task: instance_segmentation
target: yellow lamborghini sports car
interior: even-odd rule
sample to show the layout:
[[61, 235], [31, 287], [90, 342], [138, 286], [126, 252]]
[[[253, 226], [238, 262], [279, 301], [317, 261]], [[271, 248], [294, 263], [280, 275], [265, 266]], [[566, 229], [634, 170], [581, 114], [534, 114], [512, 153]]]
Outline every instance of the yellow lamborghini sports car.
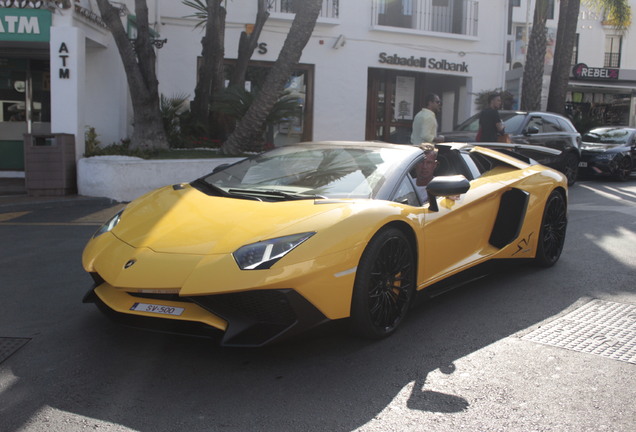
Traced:
[[[567, 180], [562, 174], [515, 153], [515, 145], [497, 144], [498, 150], [484, 146], [451, 143], [438, 145], [435, 176], [425, 188], [416, 184], [416, 173], [425, 159], [436, 156], [415, 146], [362, 142], [322, 142], [283, 147], [223, 167], [188, 184], [177, 184], [161, 188], [133, 201], [95, 233], [83, 251], [83, 266], [92, 276], [95, 284], [83, 300], [96, 303], [103, 312], [126, 324], [161, 330], [219, 337], [221, 344], [229, 346], [261, 346], [327, 321], [348, 318], [354, 330], [363, 337], [380, 338], [392, 334], [403, 321], [417, 294], [430, 295], [442, 281], [492, 259], [526, 260], [549, 267], [559, 259], [564, 243], [567, 221]], [[539, 147], [536, 151], [556, 151]]]

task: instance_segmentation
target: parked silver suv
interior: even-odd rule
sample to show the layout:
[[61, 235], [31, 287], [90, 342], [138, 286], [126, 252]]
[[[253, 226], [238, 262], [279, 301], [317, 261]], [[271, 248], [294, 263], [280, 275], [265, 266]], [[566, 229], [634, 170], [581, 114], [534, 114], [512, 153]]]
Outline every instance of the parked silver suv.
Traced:
[[[535, 111], [531, 112], [502, 110], [498, 112], [505, 125], [505, 132], [509, 134], [513, 143], [550, 147], [562, 152], [557, 156], [536, 152], [521, 148], [519, 152], [543, 164], [559, 170], [567, 176], [569, 186], [576, 182], [580, 156], [581, 136], [569, 119], [559, 114]], [[475, 142], [479, 126], [479, 114], [476, 114], [459, 125], [451, 132], [441, 132], [447, 142]]]

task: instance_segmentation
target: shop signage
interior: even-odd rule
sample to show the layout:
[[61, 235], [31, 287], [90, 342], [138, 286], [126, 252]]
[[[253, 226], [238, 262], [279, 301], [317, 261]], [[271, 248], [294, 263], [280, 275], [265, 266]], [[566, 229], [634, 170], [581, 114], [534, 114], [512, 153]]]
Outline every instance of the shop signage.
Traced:
[[48, 42], [50, 40], [51, 12], [47, 10], [34, 9], [0, 8], [0, 41]]
[[574, 66], [572, 72], [573, 76], [578, 79], [585, 79], [608, 80], [618, 80], [619, 76], [619, 69], [601, 68], [596, 68], [588, 67], [586, 64], [580, 63]]
[[58, 50], [58, 54], [61, 61], [62, 67], [59, 68], [59, 79], [70, 79], [70, 70], [67, 64], [67, 60], [69, 56], [69, 51], [66, 43], [62, 42]]
[[468, 72], [468, 66], [465, 62], [457, 63], [449, 62], [445, 59], [441, 59], [423, 57], [415, 58], [415, 56], [405, 57], [401, 57], [396, 54], [390, 55], [384, 52], [381, 52], [378, 59], [379, 63], [386, 64], [416, 67], [425, 69], [427, 68], [437, 70], [461, 72]]

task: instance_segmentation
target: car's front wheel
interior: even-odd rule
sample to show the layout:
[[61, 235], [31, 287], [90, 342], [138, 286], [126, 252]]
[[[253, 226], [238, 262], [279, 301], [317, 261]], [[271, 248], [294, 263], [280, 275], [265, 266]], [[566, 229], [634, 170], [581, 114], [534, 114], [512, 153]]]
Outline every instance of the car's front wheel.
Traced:
[[564, 196], [559, 191], [553, 191], [548, 198], [544, 210], [538, 241], [537, 252], [535, 258], [535, 263], [540, 266], [545, 267], [549, 267], [555, 264], [558, 260], [561, 254], [564, 244], [567, 225], [567, 207]]
[[351, 310], [351, 320], [353, 328], [359, 335], [369, 338], [376, 339], [385, 337], [393, 333], [398, 327], [406, 315], [415, 292], [415, 262], [413, 250], [405, 234], [397, 228], [388, 228], [380, 231], [372, 238], [362, 256], [358, 267], [354, 286]]
[[568, 186], [571, 186], [575, 184], [578, 177], [578, 173], [579, 157], [572, 152], [570, 152], [565, 155], [561, 171], [566, 176], [567, 180]]
[[630, 158], [624, 155], [617, 163], [616, 169], [614, 173], [614, 178], [619, 181], [627, 181], [630, 177], [632, 169], [632, 162]]

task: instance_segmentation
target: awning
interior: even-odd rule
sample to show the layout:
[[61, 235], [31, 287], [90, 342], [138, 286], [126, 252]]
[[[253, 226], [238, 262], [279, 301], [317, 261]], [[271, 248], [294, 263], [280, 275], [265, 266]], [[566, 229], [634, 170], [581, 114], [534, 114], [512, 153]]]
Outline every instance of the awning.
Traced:
[[568, 85], [568, 90], [572, 91], [576, 89], [582, 89], [583, 91], [596, 90], [600, 92], [623, 93], [633, 94], [636, 93], [636, 83], [633, 84], [629, 83], [618, 83], [596, 82], [576, 82], [570, 81]]

